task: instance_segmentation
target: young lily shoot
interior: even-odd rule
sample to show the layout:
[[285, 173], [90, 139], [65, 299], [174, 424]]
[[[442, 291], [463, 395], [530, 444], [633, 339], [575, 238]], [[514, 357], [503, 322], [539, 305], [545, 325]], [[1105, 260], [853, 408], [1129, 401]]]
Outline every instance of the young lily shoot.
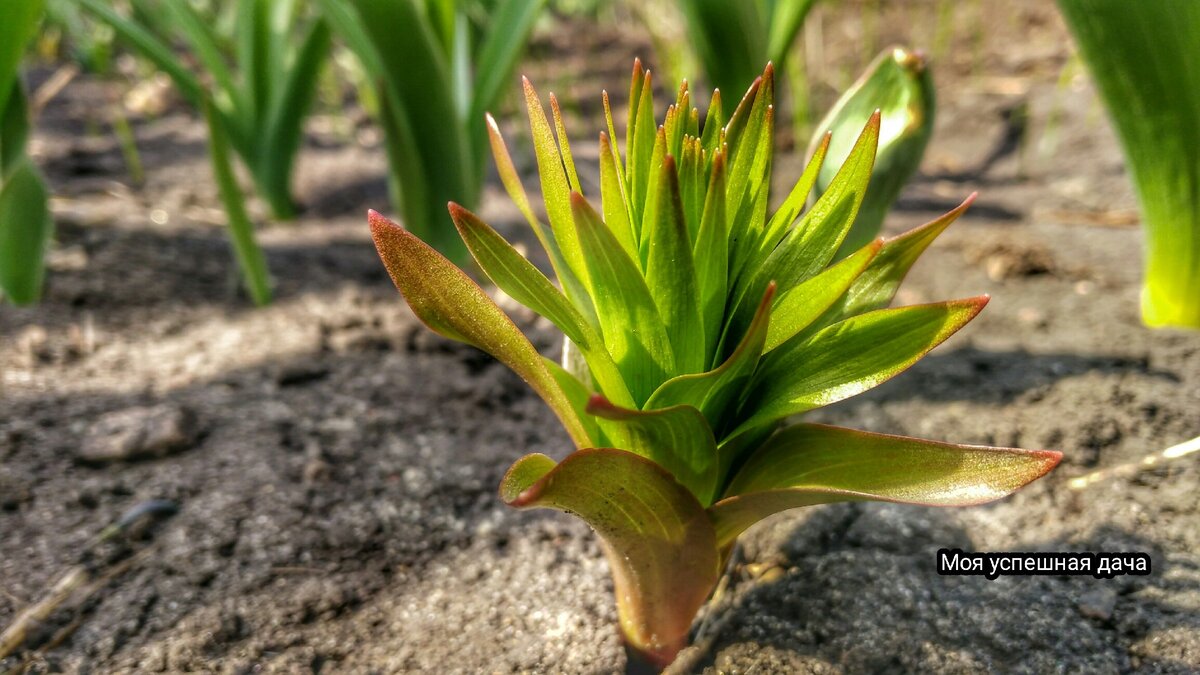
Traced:
[[758, 520], [786, 509], [835, 502], [869, 500], [944, 506], [976, 505], [1001, 498], [1050, 471], [1061, 460], [1058, 452], [956, 445], [787, 420], [794, 416], [856, 395], [899, 374], [971, 320], [988, 301], [985, 296], [888, 309], [902, 278], [925, 248], [968, 207], [971, 199], [941, 218], [892, 239], [877, 239], [833, 262], [854, 222], [872, 176], [881, 118], [873, 114], [818, 200], [805, 210], [829, 149], [824, 141], [777, 210], [768, 209], [773, 154], [774, 72], [769, 65], [726, 119], [717, 93], [702, 117], [685, 83], [658, 122], [650, 73], [634, 62], [623, 154], [606, 93], [603, 98], [607, 127], [599, 133], [599, 195], [585, 196], [554, 96], [551, 119], [528, 80], [524, 88], [547, 223], [536, 215], [494, 120], [486, 119], [501, 181], [548, 255], [557, 285], [472, 212], [451, 203], [450, 216], [479, 267], [503, 292], [556, 325], [566, 336], [562, 365], [543, 357], [479, 285], [417, 237], [372, 211], [370, 226], [381, 258], [414, 313], [434, 331], [486, 351], [525, 379], [554, 411], [577, 447], [560, 462], [538, 453], [519, 458], [502, 481], [499, 494], [514, 508], [553, 508], [581, 517], [600, 534], [613, 572], [621, 630], [634, 654], [663, 668], [686, 646], [693, 619], [711, 592], [738, 536]]

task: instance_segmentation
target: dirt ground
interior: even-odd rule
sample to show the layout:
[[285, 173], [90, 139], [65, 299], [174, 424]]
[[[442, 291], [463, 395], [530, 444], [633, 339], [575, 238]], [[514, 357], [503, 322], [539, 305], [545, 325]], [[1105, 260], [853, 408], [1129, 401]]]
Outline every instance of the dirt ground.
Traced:
[[[316, 119], [296, 177], [305, 212], [296, 224], [270, 226], [261, 233], [279, 297], [268, 309], [253, 309], [239, 290], [206, 159], [203, 127], [182, 107], [134, 123], [149, 180], [133, 189], [111, 133], [84, 131], [115, 86], [81, 76], [53, 100], [40, 119], [34, 150], [55, 192], [57, 231], [44, 303], [29, 309], [0, 308], [0, 627], [45, 593], [59, 575], [82, 560], [129, 555], [115, 544], [90, 545], [97, 532], [145, 499], [173, 499], [181, 511], [137, 541], [121, 570], [32, 630], [23, 653], [0, 664], [43, 672], [606, 673], [625, 668], [606, 562], [588, 527], [563, 515], [509, 511], [494, 492], [507, 464], [529, 451], [563, 457], [570, 444], [551, 414], [518, 378], [483, 354], [435, 337], [419, 326], [395, 293], [368, 240], [364, 211], [387, 206], [382, 148], [365, 121], [347, 144]], [[1198, 672], [1200, 664], [1200, 456], [1193, 455], [1072, 489], [1070, 479], [1131, 463], [1200, 434], [1200, 334], [1145, 330], [1139, 322], [1140, 237], [1136, 208], [1115, 140], [1086, 78], [1067, 72], [1070, 42], [1050, 2], [957, 3], [953, 37], [934, 58], [941, 110], [927, 161], [886, 226], [892, 232], [929, 220], [977, 189], [980, 201], [915, 268], [900, 299], [909, 302], [991, 293], [994, 299], [978, 320], [904, 376], [811, 417], [884, 433], [1063, 450], [1066, 460], [1053, 474], [1000, 504], [961, 511], [850, 503], [781, 514], [748, 532], [730, 587], [697, 622], [703, 641], [684, 655], [693, 671], [710, 673], [867, 672]], [[596, 132], [599, 88], [621, 93], [633, 54], [652, 54], [645, 35], [568, 23], [537, 38], [523, 71], [568, 101], [579, 139]], [[868, 44], [934, 40], [937, 2], [894, 2], [865, 27], [857, 3], [817, 11], [821, 49], [809, 50], [819, 105], [874, 51]], [[995, 551], [1146, 551], [1154, 571], [1145, 577], [939, 577], [934, 552], [943, 547]], [[121, 419], [151, 417], [167, 430], [156, 457], [106, 461], [102, 440]], [[493, 180], [481, 211], [508, 235], [530, 240]], [[549, 325], [517, 310], [517, 320], [549, 354], [558, 347]], [[504, 111], [526, 170], [533, 164], [510, 102]], [[803, 158], [791, 150], [776, 163], [780, 184], [797, 176]]]

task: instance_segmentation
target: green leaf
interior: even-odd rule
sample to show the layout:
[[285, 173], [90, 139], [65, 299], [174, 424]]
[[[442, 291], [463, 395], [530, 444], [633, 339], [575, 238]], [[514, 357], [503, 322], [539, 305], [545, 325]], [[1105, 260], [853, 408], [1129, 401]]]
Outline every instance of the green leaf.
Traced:
[[653, 210], [648, 212], [643, 235], [649, 243], [646, 273], [646, 283], [662, 318], [675, 356], [675, 373], [699, 372], [705, 368], [705, 348], [699, 302], [692, 247], [682, 208], [678, 178], [674, 159], [668, 155], [663, 162], [657, 179], [653, 184], [657, 196], [652, 200]]
[[37, 33], [45, 4], [44, 0], [10, 0], [3, 5], [3, 21], [0, 21], [0, 115], [6, 110], [9, 96], [18, 82], [19, 66], [27, 45]]
[[926, 145], [932, 135], [936, 107], [933, 84], [925, 58], [916, 52], [895, 47], [884, 51], [867, 68], [859, 80], [846, 91], [816, 128], [833, 132], [828, 164], [822, 171], [816, 186], [816, 195], [823, 193], [834, 177], [834, 168], [839, 166], [851, 150], [853, 139], [875, 111], [881, 112], [880, 136], [872, 176], [857, 218], [843, 245], [841, 255], [856, 250], [878, 234], [885, 216], [902, 189], [921, 163]]
[[[650, 199], [648, 191], [654, 169], [653, 154], [658, 143], [655, 122], [652, 77], [650, 71], [646, 71], [639, 90], [640, 99], [636, 108], [636, 115], [632, 145], [626, 146], [627, 162], [626, 176], [635, 230], [643, 223], [646, 202]], [[639, 238], [645, 239], [638, 230]]]
[[763, 352], [769, 352], [803, 331], [820, 318], [825, 311], [842, 298], [881, 250], [883, 240], [876, 240], [853, 255], [828, 268], [817, 275], [782, 294], [772, 310], [772, 319]]
[[752, 264], [756, 265], [761, 261], [766, 260], [792, 226], [798, 216], [802, 213], [822, 167], [828, 150], [830, 135], [825, 133], [822, 141], [815, 148], [807, 165], [788, 196], [771, 218], [763, 234], [758, 253]]
[[203, 103], [203, 109], [209, 134], [209, 154], [221, 201], [225, 209], [233, 248], [246, 289], [252, 300], [258, 306], [269, 304], [272, 298], [270, 276], [265, 258], [255, 236], [254, 225], [246, 209], [244, 196], [238, 183], [232, 162], [228, 132], [223, 118], [216, 110], [214, 105], [206, 98]]
[[324, 21], [317, 21], [307, 31], [289, 68], [276, 72], [284, 79], [277, 87], [278, 95], [273, 97], [265, 117], [262, 121], [260, 153], [258, 159], [261, 189], [272, 194], [263, 195], [272, 203], [277, 216], [286, 215], [292, 202], [290, 183], [294, 160], [303, 138], [303, 122], [312, 104], [321, 70], [330, 52], [330, 29]]
[[129, 42], [146, 58], [153, 62], [155, 66], [170, 76], [182, 95], [193, 105], [199, 107], [203, 106], [204, 89], [196, 78], [182, 64], [172, 49], [146, 29], [120, 15], [100, 0], [77, 0], [82, 6], [113, 27], [116, 33]]
[[466, 275], [435, 250], [398, 225], [371, 210], [369, 220], [375, 245], [392, 279], [417, 317], [433, 330], [446, 337], [470, 344], [490, 354], [518, 374], [537, 392], [556, 414], [577, 446], [584, 447], [590, 444], [590, 438], [567, 397], [545, 366], [541, 356], [505, 313]]
[[816, 0], [784, 0], [774, 2], [773, 12], [770, 17], [768, 32], [767, 51], [768, 58], [778, 66], [783, 64], [799, 30], [803, 26], [805, 19]]
[[603, 391], [623, 405], [633, 405], [633, 400], [620, 373], [600, 338], [577, 309], [539, 270], [490, 227], [471, 212], [456, 204], [450, 204], [450, 213], [454, 223], [472, 255], [491, 280], [511, 297], [553, 323], [576, 345], [582, 350], [595, 378]]
[[686, 643], [693, 617], [717, 581], [719, 564], [713, 529], [708, 516], [693, 496], [657, 465], [634, 454], [616, 449], [583, 449], [572, 454], [556, 466], [546, 455], [529, 455], [516, 462], [502, 481], [500, 493], [505, 502], [517, 508], [549, 508], [574, 514], [589, 524], [602, 538], [614, 577], [619, 619], [626, 641], [645, 657], [662, 667], [670, 663]]
[[960, 445], [811, 424], [799, 424], [778, 433], [751, 456], [733, 480], [724, 498], [710, 509], [720, 546], [728, 545], [745, 529], [766, 516], [792, 508], [842, 501], [883, 501], [939, 506], [970, 506], [997, 500], [1051, 471], [1061, 459], [1061, 452]]
[[728, 224], [725, 199], [726, 191], [725, 155], [724, 151], [717, 151], [712, 166], [698, 234], [695, 244], [694, 255], [700, 310], [703, 323], [704, 353], [707, 363], [712, 363], [717, 348], [726, 308], [728, 281]]
[[739, 277], [733, 295], [735, 299], [726, 330], [736, 335], [750, 321], [751, 301], [760, 296], [767, 283], [776, 282], [783, 293], [814, 276], [826, 267], [839, 248], [855, 217], [869, 181], [880, 121], [877, 114], [867, 126], [831, 186], [795, 227], [788, 232], [781, 243], [760, 263], [748, 269], [749, 273]]
[[527, 78], [522, 79], [545, 207], [555, 239], [567, 265], [584, 289], [592, 290], [588, 266], [584, 263], [583, 255], [573, 223], [570, 182], [563, 168], [563, 159], [537, 93]]
[[639, 243], [635, 237], [633, 227], [630, 220], [628, 200], [619, 169], [619, 157], [610, 143], [608, 134], [601, 131], [599, 144], [602, 208], [606, 224], [631, 258], [639, 255]]
[[608, 444], [607, 438], [601, 430], [595, 417], [587, 412], [587, 407], [592, 395], [588, 386], [565, 368], [549, 358], [543, 357], [543, 363], [565, 395], [577, 417], [581, 422], [593, 444]]
[[885, 307], [890, 303], [903, 280], [914, 263], [932, 242], [970, 207], [977, 196], [974, 192], [962, 204], [946, 214], [926, 224], [884, 241], [878, 253], [845, 293], [815, 325], [822, 326], [856, 315]]
[[18, 163], [0, 183], [0, 293], [16, 305], [35, 303], [40, 297], [44, 273], [44, 256], [53, 226], [47, 203], [48, 196], [45, 186], [33, 165], [27, 159]]
[[578, 238], [594, 287], [593, 295], [605, 344], [621, 372], [636, 403], [641, 404], [675, 369], [675, 360], [664, 323], [639, 269], [581, 194], [572, 193], [571, 201]]
[[906, 369], [976, 316], [987, 302], [986, 295], [976, 298], [882, 310], [853, 317], [823, 329], [810, 337], [800, 336], [781, 345], [764, 359], [742, 409], [746, 419], [737, 429], [736, 433], [842, 400], [874, 387]]
[[1145, 223], [1145, 267], [1141, 297], [1142, 319], [1148, 326], [1200, 329], [1200, 165], [1195, 154], [1200, 145], [1200, 68], [1196, 68], [1196, 54], [1200, 54], [1200, 4], [1189, 0], [1161, 0], [1154, 2], [1127, 2], [1123, 0], [1058, 0], [1058, 5], [1104, 101], [1128, 163]]
[[526, 36], [530, 33], [546, 0], [507, 0], [498, 4], [491, 17], [487, 31], [474, 62], [477, 70], [473, 90], [472, 106], [465, 120], [472, 129], [484, 114], [498, 103], [506, 84], [527, 44]]
[[749, 328], [729, 358], [717, 368], [706, 373], [680, 375], [662, 384], [650, 398], [646, 405], [646, 409], [656, 409], [682, 405], [690, 405], [700, 410], [720, 439], [724, 438], [722, 425], [729, 420], [730, 406], [735, 405], [758, 364], [768, 330], [771, 306], [776, 288], [771, 284], [765, 292]]
[[663, 468], [692, 493], [701, 504], [707, 506], [714, 500], [718, 477], [717, 445], [712, 431], [703, 415], [695, 408], [688, 404], [642, 411], [624, 408], [614, 405], [602, 396], [593, 396], [587, 406], [587, 412], [598, 417], [597, 424], [615, 446], [651, 460]]
[[689, 41], [714, 86], [728, 93], [736, 93], [768, 60], [768, 29], [761, 2], [747, 0], [731, 1], [711, 0], [679, 0], [679, 6], [687, 22]]
[[856, 216], [865, 194], [871, 176], [881, 117], [877, 114], [872, 116], [830, 186], [766, 260], [758, 281], [760, 287], [768, 280], [775, 280], [783, 292], [823, 270], [837, 251]]

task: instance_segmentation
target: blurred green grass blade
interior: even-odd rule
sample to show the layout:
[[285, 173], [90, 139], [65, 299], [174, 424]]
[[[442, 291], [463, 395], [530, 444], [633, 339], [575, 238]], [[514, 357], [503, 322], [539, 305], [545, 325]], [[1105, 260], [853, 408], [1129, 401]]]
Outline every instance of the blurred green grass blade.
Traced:
[[772, 311], [772, 320], [763, 350], [769, 352], [814, 324], [829, 308], [842, 298], [877, 255], [883, 245], [882, 241], [877, 241], [864, 247], [854, 254], [827, 268], [815, 276], [781, 294]]
[[516, 462], [502, 480], [500, 494], [505, 503], [518, 508], [549, 508], [573, 514], [587, 522], [602, 537], [613, 575], [622, 633], [634, 649], [664, 666], [686, 642], [693, 618], [715, 584], [719, 573], [715, 536], [708, 515], [692, 495], [656, 464], [624, 450], [607, 449], [585, 449], [571, 454], [559, 464], [544, 455], [529, 455]]
[[[221, 97], [214, 97], [219, 109], [231, 113], [229, 120], [235, 128], [239, 138], [247, 138], [253, 131], [251, 124], [253, 119], [252, 115], [240, 114], [243, 102], [239, 97], [235, 79], [222, 52], [218, 39], [212, 28], [187, 0], [159, 0], [166, 12], [171, 27], [186, 43], [199, 62], [204, 73], [212, 77]], [[229, 99], [226, 103], [222, 98]]]
[[571, 302], [531, 263], [489, 226], [469, 211], [455, 204], [450, 210], [453, 221], [473, 257], [487, 276], [503, 291], [523, 305], [549, 320], [584, 353], [588, 364], [601, 389], [623, 405], [634, 404], [622, 377], [601, 339]]
[[19, 80], [13, 80], [11, 84], [6, 107], [0, 109], [0, 182], [26, 159], [25, 149], [30, 129], [27, 102], [22, 84]]
[[41, 21], [45, 4], [44, 0], [8, 0], [3, 3], [2, 20], [0, 24], [0, 113], [7, 109], [9, 96], [19, 79], [19, 67], [27, 45], [37, 33], [38, 27]]
[[10, 170], [7, 176], [0, 179], [0, 295], [18, 305], [30, 304], [39, 300], [44, 276], [44, 257], [53, 226], [47, 203], [48, 195], [45, 185], [29, 160], [23, 160]]
[[828, 159], [818, 178], [814, 196], [819, 197], [833, 181], [836, 171], [851, 151], [858, 133], [877, 109], [881, 112], [879, 139], [872, 176], [857, 217], [843, 244], [840, 256], [859, 249], [877, 235], [885, 217], [904, 186], [916, 172], [923, 158], [925, 148], [932, 134], [936, 107], [933, 82], [925, 59], [917, 53], [896, 46], [881, 53], [835, 104], [817, 127], [821, 136], [813, 139], [816, 145], [828, 130], [832, 133]]
[[710, 508], [720, 545], [731, 543], [747, 527], [767, 516], [791, 508], [834, 502], [871, 500], [939, 506], [972, 506], [1000, 499], [1049, 472], [1062, 459], [1059, 452], [960, 445], [811, 424], [800, 424], [781, 431], [750, 456], [725, 493], [727, 497]]
[[657, 195], [653, 202], [655, 210], [647, 213], [644, 236], [654, 244], [649, 247], [645, 279], [651, 295], [663, 320], [675, 357], [675, 373], [699, 372], [705, 368], [705, 345], [692, 247], [680, 200], [680, 189], [675, 163], [669, 155], [663, 162], [657, 179], [653, 185]]
[[[388, 161], [399, 164], [405, 221], [410, 230], [457, 260], [465, 258], [465, 247], [452, 229], [443, 224], [445, 204], [452, 200], [470, 204], [476, 200], [479, 187], [473, 179], [475, 170], [467, 136], [462, 133], [462, 124], [449, 83], [451, 74], [439, 42], [418, 7], [412, 1], [396, 2], [389, 0], [353, 0], [360, 23], [346, 38], [367, 39], [374, 54], [363, 61], [365, 65], [378, 65], [382, 72], [372, 74], [388, 91], [385, 108], [391, 119], [388, 130], [402, 133], [402, 138], [394, 140]], [[336, 25], [343, 26], [351, 21], [343, 20]]]
[[146, 58], [158, 68], [169, 75], [186, 100], [198, 108], [203, 108], [205, 97], [204, 89], [197, 78], [183, 65], [171, 48], [156, 37], [149, 31], [117, 13], [101, 0], [76, 0], [84, 7], [114, 28], [119, 35], [130, 43]]
[[473, 87], [473, 99], [466, 121], [469, 128], [474, 128], [487, 112], [496, 106], [525, 47], [526, 40], [546, 0], [502, 0], [491, 18], [488, 31], [480, 47], [475, 61], [477, 70]]
[[391, 277], [416, 316], [432, 329], [446, 337], [470, 344], [490, 354], [515, 372], [535, 390], [556, 414], [578, 447], [585, 447], [591, 442], [587, 432], [567, 397], [545, 365], [541, 356], [505, 313], [468, 277], [439, 253], [403, 228], [372, 211], [369, 218], [375, 245]]
[[799, 31], [816, 0], [771, 0], [770, 4], [767, 49], [767, 56], [778, 68], [782, 66]]
[[742, 432], [845, 399], [874, 387], [906, 369], [976, 316], [988, 300], [984, 297], [881, 310], [850, 318], [821, 330], [814, 335], [786, 342], [764, 358], [742, 408], [746, 419], [734, 433]]
[[651, 460], [666, 470], [704, 506], [713, 502], [718, 484], [717, 446], [713, 433], [701, 412], [689, 404], [643, 411], [616, 406], [602, 396], [593, 396], [589, 402], [587, 412], [597, 417], [597, 424], [615, 446]]
[[1189, 0], [1157, 0], [1153, 2], [1125, 2], [1117, 0], [1059, 0], [1058, 4], [1099, 89], [1119, 137], [1136, 188], [1145, 224], [1145, 266], [1141, 305], [1143, 321], [1150, 326], [1200, 329], [1200, 164], [1196, 157], [1200, 136], [1200, 3]]
[[575, 225], [594, 288], [593, 297], [602, 330], [603, 340], [622, 374], [636, 403], [640, 404], [646, 400], [658, 384], [664, 381], [675, 368], [674, 354], [661, 316], [637, 266], [583, 197], [576, 192], [571, 198]]
[[204, 110], [209, 136], [209, 153], [220, 197], [224, 206], [236, 259], [246, 288], [253, 302], [260, 306], [269, 304], [272, 298], [270, 278], [265, 258], [256, 240], [253, 223], [246, 210], [245, 199], [237, 180], [232, 161], [229, 143], [222, 119], [212, 103], [205, 101]]
[[688, 37], [713, 86], [729, 94], [735, 93], [755, 76], [768, 60], [767, 48], [769, 39], [762, 3], [755, 0], [679, 0], [679, 4], [688, 26]]
[[284, 80], [275, 88], [276, 94], [271, 100], [262, 132], [258, 162], [261, 186], [275, 213], [287, 212], [293, 210], [290, 183], [294, 160], [303, 139], [303, 123], [312, 105], [321, 71], [330, 53], [331, 39], [329, 26], [323, 21], [315, 21], [305, 34], [288, 68], [280, 72], [286, 73]]

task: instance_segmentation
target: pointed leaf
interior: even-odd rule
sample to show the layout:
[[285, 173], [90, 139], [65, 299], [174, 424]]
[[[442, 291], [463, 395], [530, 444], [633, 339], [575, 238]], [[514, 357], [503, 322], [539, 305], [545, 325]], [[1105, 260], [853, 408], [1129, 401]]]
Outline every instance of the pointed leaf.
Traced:
[[940, 506], [971, 506], [999, 499], [1051, 471], [1061, 459], [1061, 452], [960, 445], [811, 424], [799, 424], [778, 433], [751, 456], [732, 482], [724, 498], [710, 509], [721, 546], [727, 545], [749, 526], [768, 515], [792, 508], [832, 502], [872, 500]]
[[874, 387], [906, 369], [976, 316], [987, 302], [986, 296], [961, 300], [876, 311], [851, 318], [828, 327], [809, 337], [788, 341], [765, 357], [742, 409], [747, 418], [737, 429], [742, 431], [845, 399]]
[[602, 207], [606, 224], [631, 258], [639, 255], [639, 243], [635, 237], [629, 214], [628, 202], [623, 182], [619, 170], [619, 158], [610, 143], [608, 134], [601, 131], [599, 143]]
[[398, 225], [371, 210], [369, 220], [375, 245], [390, 275], [417, 317], [435, 331], [449, 338], [470, 344], [492, 355], [522, 377], [546, 402], [557, 415], [578, 447], [591, 444], [587, 432], [564, 393], [547, 370], [540, 355], [505, 313], [466, 275], [435, 250]]
[[951, 224], [966, 211], [976, 198], [976, 193], [972, 193], [962, 204], [946, 214], [926, 224], [884, 241], [882, 247], [864, 271], [817, 325], [825, 325], [862, 313], [885, 307], [890, 303], [901, 283], [914, 263], [932, 242]]
[[451, 204], [450, 211], [454, 223], [472, 255], [491, 280], [515, 300], [554, 323], [585, 355], [588, 363], [602, 390], [623, 405], [633, 405], [633, 401], [619, 372], [600, 338], [580, 313], [558, 289], [531, 263], [489, 226], [472, 213], [456, 204]]
[[705, 368], [704, 355], [703, 326], [700, 315], [696, 274], [693, 261], [692, 247], [682, 209], [678, 179], [674, 159], [668, 155], [664, 160], [658, 178], [655, 182], [656, 196], [652, 201], [654, 210], [647, 213], [647, 220], [643, 225], [649, 243], [646, 276], [646, 282], [665, 325], [675, 358], [675, 373], [699, 372]]
[[694, 250], [694, 256], [700, 308], [703, 323], [704, 351], [707, 363], [712, 363], [719, 339], [726, 308], [728, 281], [728, 225], [725, 200], [726, 186], [724, 152], [718, 152], [713, 161], [700, 227]]
[[686, 643], [693, 618], [719, 577], [714, 531], [707, 515], [693, 496], [653, 462], [618, 449], [583, 449], [572, 454], [557, 465], [545, 455], [529, 455], [515, 463], [501, 483], [501, 497], [511, 506], [522, 508], [549, 508], [572, 513], [587, 522], [602, 538], [613, 573], [619, 618], [626, 641], [646, 656], [664, 667]]
[[40, 296], [43, 282], [45, 254], [54, 224], [47, 204], [48, 194], [44, 183], [30, 161], [26, 159], [17, 163], [8, 176], [0, 179], [0, 297], [19, 305], [36, 302]]
[[783, 203], [770, 219], [761, 239], [761, 245], [755, 261], [765, 260], [773, 251], [804, 209], [825, 160], [831, 135], [827, 133], [823, 137], [823, 141], [816, 146], [804, 171]]
[[568, 267], [579, 280], [584, 289], [591, 289], [587, 267], [583, 261], [577, 235], [573, 226], [569, 180], [563, 166], [563, 159], [537, 93], [528, 79], [522, 78], [541, 185], [546, 211], [554, 237]]
[[724, 438], [720, 424], [726, 420], [729, 406], [735, 404], [758, 364], [769, 323], [771, 305], [776, 287], [770, 285], [764, 295], [749, 329], [729, 358], [717, 368], [705, 373], [678, 376], [662, 384], [649, 399], [645, 408], [655, 409], [681, 405], [690, 405], [700, 410], [720, 439]]
[[714, 501], [718, 478], [717, 446], [711, 429], [699, 411], [689, 404], [643, 411], [624, 408], [614, 405], [602, 396], [592, 396], [585, 411], [597, 417], [597, 424], [615, 446], [651, 460], [663, 468], [692, 493], [702, 505], [706, 506]]
[[877, 240], [817, 275], [782, 294], [772, 310], [772, 319], [763, 352], [769, 352], [807, 328], [844, 295], [877, 255], [883, 244], [882, 240]]
[[578, 238], [595, 288], [594, 297], [604, 342], [622, 374], [636, 402], [640, 404], [674, 369], [674, 355], [661, 317], [639, 269], [581, 194], [573, 193], [571, 199]]

